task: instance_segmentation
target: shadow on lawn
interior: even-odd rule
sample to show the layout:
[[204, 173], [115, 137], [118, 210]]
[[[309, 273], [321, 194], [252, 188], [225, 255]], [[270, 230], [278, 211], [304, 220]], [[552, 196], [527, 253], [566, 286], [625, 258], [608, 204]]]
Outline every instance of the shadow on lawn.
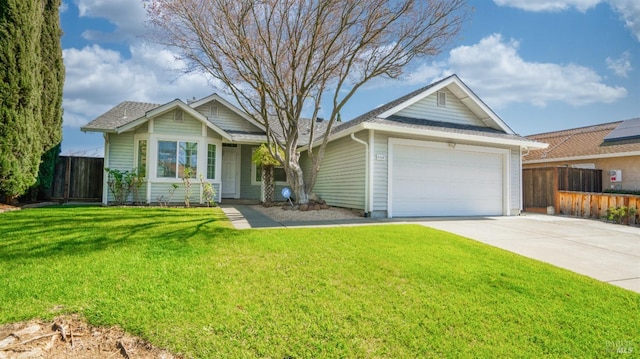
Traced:
[[191, 247], [232, 239], [239, 232], [225, 226], [226, 217], [218, 211], [202, 209], [141, 208], [91, 207], [56, 207], [26, 210], [2, 214], [0, 218], [0, 233], [4, 233], [0, 241], [0, 260], [5, 261], [20, 259], [46, 258], [56, 256], [81, 256], [93, 252], [117, 248], [139, 247], [143, 249], [149, 249], [156, 253], [160, 251], [179, 251]]

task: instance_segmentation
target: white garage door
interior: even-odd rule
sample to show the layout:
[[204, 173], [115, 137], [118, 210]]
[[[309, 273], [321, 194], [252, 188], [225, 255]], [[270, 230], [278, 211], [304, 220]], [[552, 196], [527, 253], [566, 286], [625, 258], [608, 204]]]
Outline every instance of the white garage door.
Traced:
[[391, 164], [390, 215], [394, 217], [429, 216], [456, 216], [503, 215], [504, 151], [493, 151], [479, 147], [458, 145], [453, 148], [447, 144], [399, 140], [403, 142], [397, 143], [390, 141], [391, 151]]

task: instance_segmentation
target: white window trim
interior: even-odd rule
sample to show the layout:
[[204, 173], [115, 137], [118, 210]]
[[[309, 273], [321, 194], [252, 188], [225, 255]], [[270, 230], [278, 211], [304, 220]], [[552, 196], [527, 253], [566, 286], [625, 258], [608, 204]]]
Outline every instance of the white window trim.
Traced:
[[[147, 162], [148, 160], [147, 170], [150, 175], [149, 179], [159, 183], [174, 183], [181, 180], [176, 173], [176, 177], [157, 177], [158, 159], [158, 144], [160, 141], [179, 142], [193, 142], [197, 143], [198, 154], [197, 159], [197, 167], [198, 169], [195, 175], [197, 180], [202, 172], [203, 164], [206, 168], [206, 156], [200, 156], [203, 150], [204, 145], [202, 145], [208, 141], [203, 141], [203, 137], [185, 136], [178, 137], [158, 136], [154, 136], [148, 143], [148, 155]], [[150, 157], [151, 143], [153, 146], [151, 155]], [[205, 172], [202, 176], [206, 176]]]
[[[221, 158], [221, 144], [219, 143], [208, 140], [205, 144], [205, 149], [206, 155], [204, 160], [205, 164], [205, 168], [202, 172], [203, 178], [207, 181], [212, 183], [216, 182], [218, 178], [220, 178], [221, 172], [220, 174]], [[215, 148], [215, 165], [214, 178], [208, 178], [208, 145], [212, 145], [216, 146]]]
[[146, 172], [143, 176], [147, 179], [149, 178], [150, 152], [149, 154], [150, 147], [150, 143], [149, 136], [145, 134], [146, 135], [134, 135], [134, 167], [137, 171], [139, 168], [138, 157], [140, 141], [147, 141], [147, 157]]

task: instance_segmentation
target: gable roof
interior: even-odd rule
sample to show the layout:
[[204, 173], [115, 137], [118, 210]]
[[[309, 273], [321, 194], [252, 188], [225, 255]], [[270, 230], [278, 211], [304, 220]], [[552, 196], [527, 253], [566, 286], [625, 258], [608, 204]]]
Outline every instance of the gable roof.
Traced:
[[115, 132], [116, 128], [123, 126], [135, 120], [144, 116], [149, 111], [162, 105], [159, 104], [149, 103], [128, 101], [124, 101], [119, 104], [98, 117], [80, 129], [83, 131], [102, 132]]
[[[231, 140], [231, 135], [213, 123], [205, 116], [201, 114], [194, 109], [178, 99], [172, 101], [162, 105], [149, 104], [127, 101], [123, 102], [99, 117], [95, 119], [85, 126], [80, 129], [83, 131], [122, 133], [130, 130], [146, 122], [150, 119], [176, 109], [180, 109], [203, 123], [226, 139]], [[131, 116], [128, 115], [133, 112]]]
[[256, 121], [250, 116], [245, 112], [227, 100], [216, 93], [213, 94], [198, 100], [189, 103], [189, 106], [196, 108], [202, 105], [214, 100], [221, 103], [238, 115], [254, 125], [261, 130], [264, 131], [264, 126]]
[[[453, 140], [470, 140], [480, 142], [522, 146], [532, 148], [541, 148], [547, 145], [523, 137], [518, 135], [473, 92], [457, 75], [454, 74], [443, 79], [430, 84], [363, 114], [350, 121], [335, 126], [330, 132], [330, 140], [340, 138], [364, 129], [380, 130], [405, 134], [420, 134], [425, 136], [442, 137]], [[445, 88], [450, 91], [476, 116], [484, 123], [487, 127], [461, 125], [445, 122], [431, 120], [426, 113], [424, 118], [410, 118], [396, 115], [397, 113], [423, 99]]]
[[[609, 123], [538, 134], [527, 136], [527, 138], [537, 141], [549, 143], [549, 148], [540, 150], [533, 150], [523, 157], [523, 163], [539, 163], [572, 160], [577, 160], [640, 155], [640, 139], [629, 138], [624, 136], [615, 139], [606, 140], [608, 136], [617, 129], [624, 129], [626, 121], [619, 121]], [[639, 119], [631, 119], [632, 123], [636, 123]]]

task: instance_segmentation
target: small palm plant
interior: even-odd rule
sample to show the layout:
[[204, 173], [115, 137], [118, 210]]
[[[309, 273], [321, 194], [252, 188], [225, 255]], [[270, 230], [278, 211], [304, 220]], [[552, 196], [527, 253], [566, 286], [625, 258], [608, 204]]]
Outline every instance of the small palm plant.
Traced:
[[275, 194], [274, 167], [282, 164], [275, 158], [274, 158], [269, 149], [265, 144], [263, 144], [255, 150], [252, 156], [252, 162], [260, 166], [262, 173], [261, 171], [262, 185], [261, 183], [262, 201], [265, 204], [274, 203]]

